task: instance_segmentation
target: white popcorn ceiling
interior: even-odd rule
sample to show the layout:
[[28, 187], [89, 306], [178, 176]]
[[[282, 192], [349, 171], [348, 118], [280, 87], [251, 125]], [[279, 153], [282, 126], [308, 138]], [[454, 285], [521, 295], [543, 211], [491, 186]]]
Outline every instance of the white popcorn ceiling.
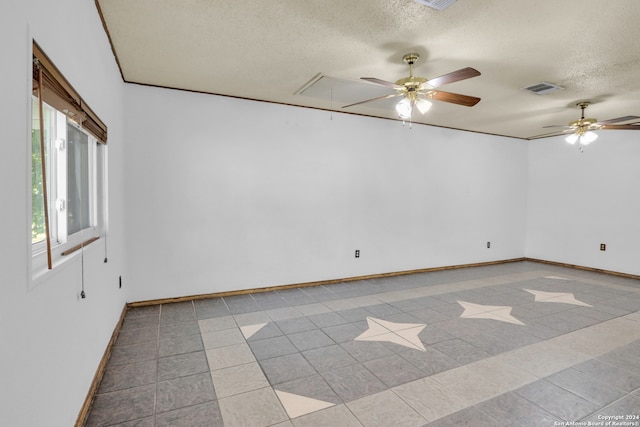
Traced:
[[[590, 0], [459, 0], [445, 11], [437, 11], [410, 0], [289, 0], [260, 1], [231, 0], [97, 0], [125, 81], [131, 82], [382, 117], [397, 118], [390, 100], [365, 104], [344, 110], [340, 106], [380, 95], [379, 87], [357, 81], [347, 100], [338, 86], [323, 97], [294, 94], [318, 73], [335, 78], [354, 79], [373, 77], [393, 81], [408, 75], [408, 67], [402, 61], [403, 54], [416, 51], [422, 56], [414, 67], [414, 75], [433, 78], [467, 66], [478, 69], [483, 75], [445, 86], [440, 89], [480, 97], [483, 101], [471, 108], [434, 101], [434, 107], [424, 116], [414, 115], [414, 122], [528, 139], [550, 131], [544, 125], [565, 124], [580, 117], [577, 101], [592, 100], [586, 115], [603, 120], [630, 115], [640, 116], [640, 0], [617, 0], [613, 2]], [[538, 97], [521, 88], [543, 81], [563, 86], [565, 90]]]

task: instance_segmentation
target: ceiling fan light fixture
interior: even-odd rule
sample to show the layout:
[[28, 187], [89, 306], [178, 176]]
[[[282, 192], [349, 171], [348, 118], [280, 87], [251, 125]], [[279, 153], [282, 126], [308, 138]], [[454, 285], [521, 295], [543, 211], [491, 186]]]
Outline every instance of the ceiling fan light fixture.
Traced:
[[587, 145], [594, 141], [598, 138], [598, 136], [595, 132], [589, 131], [585, 132], [580, 138], [580, 143], [583, 145]]
[[407, 98], [405, 97], [396, 104], [395, 108], [400, 118], [404, 120], [407, 119], [411, 119], [412, 107], [411, 101]]
[[420, 113], [424, 114], [429, 111], [432, 105], [432, 103], [431, 102], [427, 100], [422, 98], [418, 98], [416, 101], [416, 106]]
[[576, 143], [580, 136], [576, 133], [573, 133], [565, 138], [565, 141], [570, 144], [572, 145]]

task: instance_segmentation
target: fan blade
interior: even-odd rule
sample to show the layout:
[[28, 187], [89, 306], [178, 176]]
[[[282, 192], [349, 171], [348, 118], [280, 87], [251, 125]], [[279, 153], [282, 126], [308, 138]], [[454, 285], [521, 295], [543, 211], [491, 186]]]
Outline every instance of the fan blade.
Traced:
[[473, 68], [467, 67], [435, 78], [428, 81], [425, 83], [428, 85], [435, 88], [448, 84], [467, 79], [481, 75], [481, 73]]
[[640, 119], [640, 117], [638, 116], [623, 116], [625, 117], [620, 117], [618, 118], [601, 121], [597, 122], [597, 124], [609, 124], [633, 120]]
[[390, 95], [386, 95], [366, 100], [347, 105], [346, 105], [341, 108], [346, 108], [361, 104], [379, 100], [392, 98], [395, 97], [403, 95], [404, 94], [388, 94]]
[[543, 126], [543, 128], [561, 128], [570, 129], [571, 127], [572, 126], [562, 125], [550, 125], [546, 126]]
[[640, 130], [640, 125], [625, 124], [621, 125], [611, 125], [605, 124], [603, 125], [602, 125], [601, 129], [608, 130]]
[[404, 89], [404, 86], [401, 86], [394, 83], [375, 78], [371, 77], [363, 77], [360, 79], [368, 81], [375, 84], [400, 90]]
[[426, 97], [440, 101], [466, 106], [470, 107], [475, 105], [481, 100], [480, 98], [448, 92], [443, 91], [433, 90], [428, 93]]

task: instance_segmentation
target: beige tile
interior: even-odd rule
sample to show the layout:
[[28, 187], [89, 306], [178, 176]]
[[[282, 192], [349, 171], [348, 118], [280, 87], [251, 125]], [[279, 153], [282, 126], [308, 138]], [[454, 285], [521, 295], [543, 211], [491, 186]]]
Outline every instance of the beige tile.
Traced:
[[231, 329], [227, 329], [223, 330], [204, 333], [202, 334], [202, 338], [205, 349], [216, 348], [223, 347], [236, 344], [241, 344], [245, 342], [244, 337], [238, 328]]
[[269, 383], [257, 362], [252, 363], [244, 364], [216, 370], [211, 371], [212, 378], [216, 394], [219, 399], [269, 386]]
[[275, 424], [269, 427], [294, 427], [294, 425], [290, 422], [292, 421], [284, 421], [284, 422], [276, 424]]
[[326, 301], [322, 303], [332, 311], [337, 311], [355, 308], [359, 308], [348, 299], [341, 299], [339, 300]]
[[237, 327], [236, 323], [232, 316], [225, 316], [221, 317], [199, 320], [199, 324], [201, 333], [204, 333], [216, 331], [228, 329], [235, 328]]
[[267, 426], [282, 422], [287, 421], [288, 417], [271, 387], [267, 387], [245, 393], [224, 398], [218, 401], [225, 427], [245, 427], [250, 426], [254, 427]]
[[303, 416], [292, 420], [294, 427], [362, 427], [362, 425], [352, 413], [347, 409], [345, 405], [339, 405]]
[[[376, 298], [382, 302], [394, 302], [403, 300], [407, 299], [404, 293], [400, 291], [391, 291], [393, 292], [388, 292], [377, 294], [376, 293]], [[417, 296], [415, 297], [424, 296], [418, 292], [416, 292]]]
[[295, 307], [304, 315], [308, 316], [316, 314], [321, 314], [333, 311], [325, 305], [321, 303], [316, 303], [312, 304], [308, 304]]
[[504, 392], [510, 391], [538, 380], [536, 376], [514, 366], [501, 360], [493, 358], [488, 358], [465, 366], [476, 373], [491, 380], [495, 384]]
[[368, 295], [370, 296], [364, 296], [351, 298], [350, 301], [353, 304], [358, 307], [363, 307], [382, 304], [381, 303], [382, 301], [374, 296]]
[[269, 310], [266, 312], [270, 319], [273, 321], [285, 320], [300, 317], [303, 315], [297, 308], [291, 307], [284, 307], [286, 308], [281, 308]]
[[589, 355], [569, 349], [565, 349], [542, 342], [541, 342], [495, 356], [496, 359], [504, 361], [512, 365], [538, 377], [543, 378], [591, 358]]
[[432, 421], [440, 418], [467, 407], [468, 403], [443, 385], [429, 377], [418, 380], [392, 388], [391, 390], [406, 403], [427, 420]]
[[233, 319], [234, 318], [238, 326], [244, 326], [257, 324], [262, 323], [267, 323], [272, 321], [266, 312], [255, 312], [253, 313], [248, 313], [233, 315]]
[[252, 362], [256, 362], [252, 352], [247, 344], [238, 344], [219, 348], [215, 348], [206, 350], [207, 359], [211, 370], [215, 370]]
[[491, 398], [502, 393], [503, 389], [489, 378], [481, 376], [465, 366], [434, 375], [430, 378], [442, 385], [452, 395], [456, 396], [468, 406]]
[[394, 393], [390, 389], [382, 392], [347, 403], [347, 406], [365, 427], [383, 427], [396, 425], [405, 427], [420, 426], [424, 425], [427, 421]]
[[640, 311], [636, 311], [638, 312], [631, 313], [623, 317], [626, 319], [631, 320], [638, 322], [640, 322]]
[[277, 390], [275, 392], [287, 413], [290, 418], [295, 418], [325, 409], [336, 405], [334, 403], [312, 398], [300, 395]]

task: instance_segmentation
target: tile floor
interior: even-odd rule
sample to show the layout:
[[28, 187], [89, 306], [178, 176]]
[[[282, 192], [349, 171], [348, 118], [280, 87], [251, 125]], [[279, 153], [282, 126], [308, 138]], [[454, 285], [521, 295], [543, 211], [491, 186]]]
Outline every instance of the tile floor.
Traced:
[[129, 309], [89, 416], [87, 426], [297, 426], [554, 426], [582, 422], [606, 425], [607, 416], [623, 416], [630, 425], [640, 425], [640, 281], [530, 262], [445, 271]]

